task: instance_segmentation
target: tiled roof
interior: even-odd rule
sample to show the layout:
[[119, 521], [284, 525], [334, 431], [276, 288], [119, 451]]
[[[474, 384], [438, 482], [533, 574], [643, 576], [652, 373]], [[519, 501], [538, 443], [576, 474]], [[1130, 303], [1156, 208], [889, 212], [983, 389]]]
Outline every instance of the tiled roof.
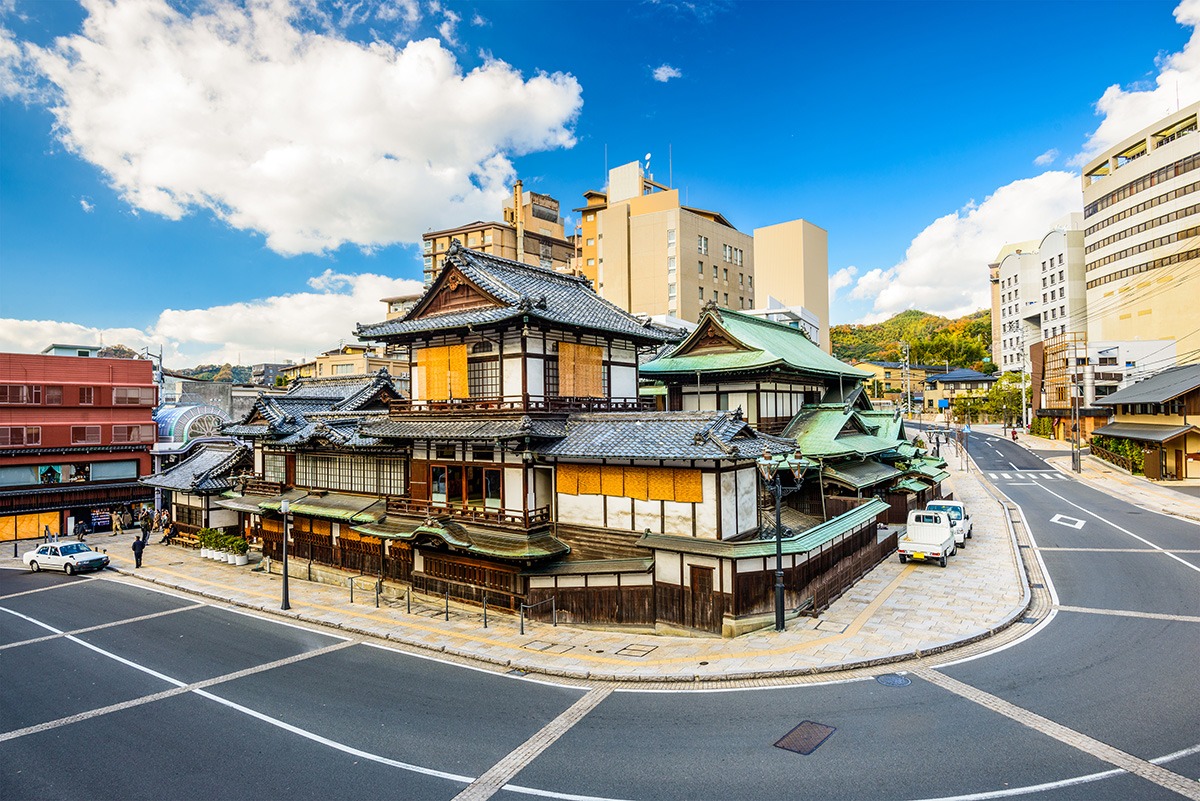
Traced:
[[574, 414], [569, 417], [565, 438], [555, 442], [536, 447], [539, 455], [563, 458], [581, 458], [739, 460], [754, 460], [761, 456], [765, 449], [776, 454], [789, 453], [795, 449], [791, 442], [757, 432], [733, 412], [694, 412], [623, 412]]
[[[725, 309], [711, 310], [705, 312], [692, 334], [672, 352], [684, 355], [668, 355], [643, 365], [640, 371], [647, 377], [681, 373], [694, 375], [697, 371], [706, 372], [755, 371], [783, 367], [805, 374], [828, 377], [842, 376], [856, 382], [870, 377], [871, 373], [856, 369], [826, 353], [795, 328], [784, 324]], [[741, 346], [724, 349], [703, 348], [697, 352], [687, 352], [707, 336], [710, 325]]]
[[941, 373], [928, 376], [924, 382], [929, 385], [935, 385], [939, 383], [956, 382], [960, 383], [967, 382], [992, 383], [997, 380], [995, 376], [982, 373], [971, 369], [962, 368], [946, 373]]
[[427, 293], [427, 297], [441, 288], [448, 270], [455, 269], [498, 303], [495, 307], [448, 312], [423, 316], [423, 302], [419, 301], [404, 318], [358, 325], [356, 335], [363, 340], [402, 339], [410, 335], [461, 328], [487, 326], [523, 316], [557, 325], [596, 330], [629, 338], [642, 343], [661, 343], [671, 338], [659, 328], [641, 321], [598, 295], [585, 278], [568, 275], [471, 250], [453, 242], [446, 255], [443, 269]]
[[[359, 434], [358, 427], [362, 420], [386, 415], [385, 410], [362, 412], [363, 407], [383, 393], [401, 397], [386, 369], [375, 374], [363, 376], [300, 379], [282, 396], [260, 394], [254, 405], [243, 420], [223, 427], [222, 431], [229, 435], [250, 438], [269, 438], [275, 442], [292, 445], [304, 443], [315, 437], [326, 437], [332, 442], [349, 447], [368, 447], [381, 443]], [[255, 417], [262, 417], [262, 422], [249, 423]]]
[[794, 440], [801, 453], [808, 457], [868, 456], [883, 453], [894, 448], [899, 443], [864, 433], [866, 426], [858, 417], [859, 411], [838, 406], [807, 407], [795, 416], [785, 429], [782, 436]]
[[857, 490], [873, 486], [902, 477], [903, 472], [885, 464], [872, 460], [867, 460], [860, 462], [844, 462], [833, 465], [826, 465], [823, 472], [824, 478], [847, 486]]
[[562, 555], [569, 551], [568, 546], [545, 531], [532, 533], [485, 528], [475, 525], [466, 525], [450, 520], [389, 517], [378, 522], [356, 525], [351, 528], [360, 534], [381, 538], [412, 541], [431, 538], [440, 540], [456, 550], [478, 556], [524, 561], [539, 560]]
[[1163, 403], [1200, 387], [1200, 364], [1191, 364], [1167, 369], [1151, 377], [1104, 397], [1095, 399], [1096, 406], [1113, 406], [1118, 404]]
[[1120, 438], [1161, 443], [1197, 429], [1195, 425], [1182, 425], [1131, 423], [1118, 422], [1109, 424], [1096, 429], [1091, 433]]
[[253, 450], [245, 446], [233, 446], [222, 444], [205, 444], [186, 459], [160, 473], [143, 478], [141, 484], [188, 493], [201, 494], [224, 492], [232, 487], [233, 483], [230, 477], [235, 469], [244, 461], [248, 463]]
[[363, 424], [362, 435], [386, 439], [501, 440], [521, 438], [528, 436], [536, 438], [560, 438], [566, 435], [566, 418], [555, 419], [520, 417], [501, 419], [468, 419], [454, 418], [444, 415], [426, 416], [403, 419], [390, 419]]

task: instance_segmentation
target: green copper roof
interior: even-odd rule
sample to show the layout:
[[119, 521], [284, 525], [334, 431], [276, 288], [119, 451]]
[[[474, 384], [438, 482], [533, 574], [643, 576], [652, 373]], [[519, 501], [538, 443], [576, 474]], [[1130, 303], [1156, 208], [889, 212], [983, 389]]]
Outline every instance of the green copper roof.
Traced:
[[422, 537], [438, 539], [455, 550], [481, 556], [503, 559], [532, 561], [563, 555], [569, 551], [568, 546], [545, 532], [530, 534], [524, 531], [487, 530], [477, 526], [468, 527], [453, 521], [443, 520], [424, 522], [419, 518], [396, 518], [351, 527], [358, 533], [375, 537], [411, 541]]
[[[355, 523], [376, 522], [383, 518], [385, 513], [385, 502], [380, 498], [347, 495], [336, 493], [327, 493], [323, 495], [309, 495], [290, 502], [289, 514]], [[260, 509], [272, 511], [280, 511], [281, 500], [272, 498], [259, 504]]]
[[[796, 328], [722, 308], [719, 312], [708, 311], [702, 316], [698, 326], [672, 354], [640, 366], [642, 376], [655, 376], [674, 373], [749, 371], [781, 367], [808, 374], [837, 377], [842, 376], [853, 381], [859, 381], [871, 377], [871, 373], [856, 369], [826, 353], [810, 341]], [[714, 333], [729, 343], [698, 347], [702, 340], [710, 339]]]
[[[656, 534], [647, 534], [638, 539], [638, 544], [655, 550], [699, 554], [728, 558], [757, 558], [774, 556], [776, 544], [774, 539], [727, 542], [690, 537]], [[874, 498], [842, 514], [791, 537], [782, 539], [782, 550], [784, 554], [805, 553], [816, 549], [838, 536], [849, 532], [860, 525], [873, 519], [889, 508], [886, 502]]]
[[789, 424], [781, 436], [795, 440], [800, 453], [811, 458], [829, 458], [843, 456], [866, 456], [879, 454], [893, 449], [897, 444], [862, 432], [857, 410], [846, 410], [841, 406], [805, 407]]
[[902, 472], [888, 465], [872, 460], [858, 462], [842, 462], [835, 465], [826, 465], [824, 469], [824, 478], [858, 490], [892, 480], [901, 476]]
[[914, 493], [918, 493], [928, 488], [924, 483], [923, 483], [914, 479], [906, 478], [897, 483], [896, 488], [909, 491]]

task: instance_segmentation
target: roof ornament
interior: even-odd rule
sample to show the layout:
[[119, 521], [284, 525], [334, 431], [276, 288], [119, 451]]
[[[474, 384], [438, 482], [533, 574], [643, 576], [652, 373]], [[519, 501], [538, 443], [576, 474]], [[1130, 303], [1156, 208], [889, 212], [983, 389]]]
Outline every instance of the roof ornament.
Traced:
[[461, 241], [457, 238], [453, 238], [447, 251], [447, 255], [452, 256], [460, 254], [463, 249], [464, 249]]
[[732, 419], [737, 421], [741, 421], [744, 419], [743, 414], [743, 410], [740, 404], [732, 414]]
[[547, 309], [548, 303], [547, 298], [545, 294], [541, 294], [538, 298], [534, 305], [536, 308], [544, 310]]
[[723, 322], [723, 318], [718, 304], [715, 298], [706, 302], [701, 309], [701, 317], [706, 313], [710, 314], [718, 320]]
[[518, 311], [522, 313], [528, 313], [533, 307], [533, 301], [526, 295], [521, 295], [518, 305]]

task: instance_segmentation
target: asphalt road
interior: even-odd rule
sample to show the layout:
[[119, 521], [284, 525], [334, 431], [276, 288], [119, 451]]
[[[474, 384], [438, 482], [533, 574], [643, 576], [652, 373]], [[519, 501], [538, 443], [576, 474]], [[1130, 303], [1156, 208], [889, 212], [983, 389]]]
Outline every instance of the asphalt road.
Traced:
[[[565, 687], [447, 664], [94, 576], [0, 571], [0, 799], [239, 799], [364, 798], [451, 799], [504, 760], [516, 760], [494, 798], [713, 799], [924, 799], [928, 798], [1153, 799], [1181, 797], [1160, 784], [1116, 769], [1097, 755], [1097, 743], [1109, 745], [1194, 780], [1200, 777], [1200, 713], [1195, 686], [1200, 655], [1200, 580], [1197, 556], [1172, 550], [1200, 550], [1200, 527], [1134, 508], [1054, 472], [1036, 456], [996, 437], [975, 435], [970, 446], [981, 468], [1022, 510], [1059, 605], [1047, 621], [1008, 648], [917, 676], [899, 688], [868, 680], [742, 691], [634, 692]], [[774, 747], [777, 740], [807, 720], [834, 729], [810, 756]], [[1066, 726], [1071, 732], [1048, 737], [1032, 717]], [[1015, 717], [1000, 714], [991, 699], [1016, 705]]]

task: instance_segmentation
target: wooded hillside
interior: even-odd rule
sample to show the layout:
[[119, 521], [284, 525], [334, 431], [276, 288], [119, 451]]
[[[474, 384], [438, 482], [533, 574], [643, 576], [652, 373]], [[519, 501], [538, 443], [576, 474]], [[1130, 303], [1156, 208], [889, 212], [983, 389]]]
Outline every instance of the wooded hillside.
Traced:
[[914, 364], [944, 365], [948, 359], [951, 367], [968, 367], [986, 372], [995, 371], [990, 362], [991, 321], [989, 309], [955, 319], [951, 319], [916, 310], [909, 310], [881, 323], [869, 325], [838, 325], [830, 329], [833, 354], [844, 361], [901, 361], [903, 357], [901, 342], [907, 341], [910, 346], [910, 362]]

